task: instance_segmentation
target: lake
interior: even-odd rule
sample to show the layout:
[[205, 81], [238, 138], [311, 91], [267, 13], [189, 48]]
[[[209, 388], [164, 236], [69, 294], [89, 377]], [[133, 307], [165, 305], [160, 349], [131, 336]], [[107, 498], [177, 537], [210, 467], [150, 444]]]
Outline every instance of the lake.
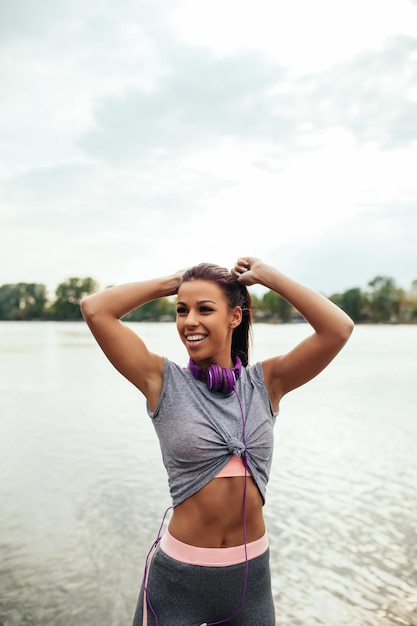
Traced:
[[[141, 395], [110, 366], [83, 323], [1, 322], [0, 327], [0, 560], [0, 626], [130, 626], [147, 552], [156, 535], [161, 518], [170, 501], [158, 444]], [[319, 377], [284, 398], [277, 422], [273, 470], [268, 488], [265, 514], [270, 541], [273, 588], [279, 626], [417, 626], [417, 326], [387, 326], [357, 326], [348, 345]], [[289, 349], [309, 332], [307, 324], [277, 325], [255, 324], [252, 362]], [[132, 327], [144, 337], [151, 349], [185, 365], [188, 360], [173, 323], [131, 323]]]

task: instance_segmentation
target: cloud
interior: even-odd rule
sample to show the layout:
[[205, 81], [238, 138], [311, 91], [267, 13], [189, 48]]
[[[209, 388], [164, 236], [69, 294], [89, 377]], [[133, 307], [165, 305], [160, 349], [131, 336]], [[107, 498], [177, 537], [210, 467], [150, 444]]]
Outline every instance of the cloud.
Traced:
[[93, 109], [94, 127], [79, 138], [79, 145], [90, 155], [115, 161], [137, 158], [188, 150], [200, 144], [210, 145], [222, 137], [239, 137], [268, 138], [285, 144], [293, 132], [294, 124], [290, 116], [291, 102], [284, 93], [279, 101], [269, 92], [283, 77], [284, 73], [281, 68], [268, 63], [257, 53], [238, 54], [224, 58], [219, 58], [205, 50], [183, 48], [178, 44], [165, 52], [169, 58], [165, 72], [153, 89], [128, 88], [120, 95], [111, 95], [98, 98]]
[[77, 135], [92, 125], [91, 107], [94, 98], [118, 93], [127, 86], [150, 85], [159, 69], [156, 41], [163, 24], [160, 19], [163, 2], [124, 0], [116, 5], [109, 1], [101, 0], [65, 2], [44, 0], [38, 2], [5, 0], [2, 4], [2, 18], [0, 25], [2, 53], [0, 57], [0, 79], [3, 87], [2, 108], [2, 125], [4, 129], [0, 146], [0, 158], [11, 167], [15, 165], [37, 165], [50, 161], [64, 161], [83, 156], [76, 142]]
[[110, 0], [90, 0], [87, 4], [82, 0], [73, 0], [69, 2], [61, 0], [37, 0], [36, 4], [28, 0], [2, 0], [2, 19], [0, 23], [1, 40], [3, 45], [23, 43], [29, 41], [41, 40], [54, 41], [57, 36], [61, 38], [64, 49], [69, 42], [66, 38], [72, 36], [74, 44], [85, 43], [95, 47], [100, 44], [115, 45], [121, 43], [115, 33], [123, 33], [125, 24], [138, 21], [146, 25], [149, 29], [160, 24], [163, 12], [167, 11], [168, 5], [166, 0], [124, 0], [116, 5]]
[[378, 204], [366, 207], [352, 219], [346, 219], [342, 229], [336, 225], [323, 229], [322, 235], [304, 243], [301, 248], [286, 247], [280, 252], [291, 270], [304, 282], [329, 295], [355, 287], [366, 290], [369, 281], [380, 275], [392, 277], [399, 287], [409, 289], [412, 282], [417, 279], [417, 271], [415, 242], [417, 238], [417, 200], [411, 202]]
[[[7, 268], [9, 280], [37, 280], [58, 283], [67, 273], [90, 274], [106, 283], [142, 277], [147, 270], [166, 272], [171, 260], [181, 266], [202, 257], [228, 265], [238, 253], [255, 253], [326, 291], [350, 286], [355, 276], [368, 280], [390, 261], [406, 277], [406, 262], [416, 265], [407, 222], [392, 221], [402, 207], [415, 207], [417, 192], [413, 166], [417, 146], [416, 85], [416, 38], [395, 26], [392, 39], [386, 40], [388, 8], [379, 15], [385, 26], [369, 33], [369, 46], [365, 36], [371, 16], [362, 24], [359, 40], [347, 46], [356, 31], [354, 16], [363, 9], [361, 3], [345, 4], [342, 14], [352, 18], [341, 49], [336, 40], [343, 21], [333, 6], [331, 25], [321, 24], [321, 18], [297, 31], [298, 12], [292, 6], [287, 35], [277, 42], [274, 19], [265, 25], [276, 3], [262, 0], [251, 25], [251, 12], [242, 7], [236, 29], [225, 27], [236, 22], [236, 12], [228, 7], [225, 23], [216, 31], [216, 16], [224, 12], [224, 2], [204, 3], [212, 18], [208, 35], [189, 39], [172, 25], [176, 6], [189, 7], [200, 27], [188, 23], [188, 33], [205, 33], [206, 25], [192, 3], [161, 0], [96, 0], [65, 3], [48, 0], [36, 2], [4, 0], [2, 7], [0, 77], [3, 87], [0, 156], [1, 232], [0, 267]], [[321, 36], [326, 40], [321, 56], [334, 41], [334, 56], [327, 54], [324, 71], [307, 62]], [[384, 225], [403, 243], [397, 255], [380, 231]], [[282, 18], [289, 4], [279, 3]], [[286, 21], [279, 21], [279, 33], [284, 33]], [[308, 8], [311, 21], [319, 9]], [[216, 33], [227, 38], [217, 46]], [[405, 7], [401, 0], [394, 21]]]
[[330, 128], [345, 128], [360, 142], [373, 142], [385, 150], [412, 143], [417, 136], [417, 64], [417, 38], [401, 36], [392, 39], [383, 50], [361, 53], [350, 62], [337, 65], [322, 74], [305, 75], [290, 81], [286, 71], [257, 52], [242, 52], [222, 57], [200, 48], [191, 49], [172, 42], [161, 51], [166, 70], [152, 88], [128, 87], [121, 93], [97, 97], [92, 112], [94, 125], [79, 137], [78, 145], [90, 156], [115, 163], [190, 150], [202, 144], [209, 145], [224, 137], [270, 141], [288, 152], [307, 149], [311, 143], [315, 146], [320, 142], [320, 134]]
[[[65, 232], [66, 234], [83, 232], [89, 236], [99, 237], [101, 231], [114, 232], [125, 230], [128, 240], [131, 236], [130, 226], [145, 219], [150, 214], [165, 228], [171, 221], [181, 220], [192, 207], [198, 206], [198, 201], [191, 198], [193, 188], [197, 198], [203, 194], [204, 188], [209, 195], [218, 183], [206, 176], [202, 177], [196, 173], [190, 174], [169, 162], [159, 162], [157, 175], [151, 168], [138, 171], [135, 167], [119, 169], [84, 160], [30, 168], [12, 173], [0, 182], [0, 191], [3, 199], [2, 222], [6, 228], [31, 228], [35, 232], [47, 228], [52, 236]], [[159, 176], [165, 182], [161, 186]]]
[[196, 2], [192, 0], [181, 0], [176, 6], [170, 20], [175, 30], [189, 45], [206, 47], [223, 56], [241, 50], [262, 50], [271, 59], [289, 69], [293, 76], [309, 73], [319, 73], [350, 58], [363, 51], [380, 49], [391, 34], [407, 34], [413, 36], [417, 35], [415, 11], [407, 0], [398, 0], [382, 3], [378, 0], [350, 0], [342, 3], [331, 0], [316, 0], [312, 2], [300, 0], [293, 2], [285, 0], [260, 0], [243, 3], [239, 0], [215, 0]]
[[306, 117], [316, 129], [325, 129], [332, 125], [347, 128], [359, 142], [372, 142], [387, 150], [415, 142], [417, 135], [417, 38], [399, 36], [391, 39], [382, 50], [360, 54], [352, 61], [332, 68], [320, 76], [306, 77], [306, 82], [311, 85], [309, 93], [309, 111], [305, 112]]

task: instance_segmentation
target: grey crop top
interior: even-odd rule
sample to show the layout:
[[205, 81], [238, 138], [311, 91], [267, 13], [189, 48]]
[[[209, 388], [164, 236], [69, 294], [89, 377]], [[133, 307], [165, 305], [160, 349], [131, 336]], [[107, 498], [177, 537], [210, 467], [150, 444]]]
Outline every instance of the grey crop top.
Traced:
[[[195, 379], [189, 370], [180, 366], [165, 358], [164, 363], [162, 394], [155, 411], [151, 412], [147, 406], [148, 413], [152, 420], [159, 439], [163, 460], [168, 476], [168, 480], [173, 506], [178, 505], [210, 482], [227, 463], [233, 454], [241, 457], [244, 451], [242, 417], [238, 398], [234, 390], [230, 395], [209, 391], [205, 383]], [[265, 502], [265, 494], [273, 456], [273, 429], [277, 414], [273, 411], [264, 381], [262, 364], [258, 362], [252, 366], [243, 367], [236, 388], [244, 412], [247, 459], [248, 468]]]

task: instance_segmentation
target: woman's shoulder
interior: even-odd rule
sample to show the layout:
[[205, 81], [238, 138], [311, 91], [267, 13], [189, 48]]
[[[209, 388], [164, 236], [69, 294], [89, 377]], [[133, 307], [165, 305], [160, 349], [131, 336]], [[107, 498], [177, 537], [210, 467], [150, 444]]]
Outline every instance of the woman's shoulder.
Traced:
[[148, 404], [147, 406], [149, 415], [153, 418], [159, 414], [162, 405], [167, 403], [170, 404], [175, 403], [178, 399], [179, 394], [182, 397], [186, 395], [186, 389], [190, 383], [188, 370], [184, 367], [173, 361], [169, 358], [163, 355], [163, 375], [162, 388], [155, 410], [152, 411]]
[[164, 376], [170, 376], [182, 378], [187, 378], [188, 374], [187, 368], [170, 359], [169, 357], [163, 356], [163, 366]]
[[243, 384], [243, 388], [251, 389], [251, 393], [254, 393], [256, 397], [260, 399], [263, 404], [268, 407], [274, 419], [280, 411], [273, 408], [265, 380], [263, 364], [260, 360], [252, 365], [249, 365], [242, 369], [244, 372], [243, 377], [243, 383], [246, 382], [247, 384]]
[[262, 362], [258, 361], [252, 364], [249, 364], [243, 368], [244, 374], [248, 379], [261, 384], [265, 384], [263, 367]]

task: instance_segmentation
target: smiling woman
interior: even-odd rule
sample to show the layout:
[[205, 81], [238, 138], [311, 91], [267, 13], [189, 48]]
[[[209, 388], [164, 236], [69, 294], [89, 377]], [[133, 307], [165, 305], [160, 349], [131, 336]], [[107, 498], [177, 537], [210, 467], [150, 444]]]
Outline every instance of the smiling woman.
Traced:
[[[353, 325], [349, 317], [325, 297], [298, 283], [256, 257], [239, 258], [232, 271], [205, 263], [165, 277], [115, 287], [82, 300], [82, 312], [97, 341], [114, 366], [143, 393], [159, 441], [171, 491], [173, 513], [164, 536], [159, 532], [146, 560], [145, 573], [133, 622], [133, 626], [183, 626], [188, 623], [210, 626], [232, 622], [240, 626], [274, 626], [275, 618], [269, 563], [269, 550], [263, 512], [273, 453], [273, 431], [281, 397], [320, 373], [341, 349], [351, 333]], [[275, 291], [290, 302], [312, 326], [313, 333], [284, 355], [273, 355], [261, 362], [249, 365], [249, 340], [251, 328], [251, 298], [247, 287], [258, 284]], [[190, 358], [187, 369], [150, 351], [141, 338], [120, 320], [127, 312], [152, 300], [177, 294], [177, 330]]]
[[[177, 328], [179, 335], [190, 355], [204, 363], [205, 359], [200, 349], [205, 350], [210, 363], [214, 362], [220, 364], [224, 360], [223, 367], [231, 367], [231, 362], [229, 346], [231, 339], [232, 353], [237, 354], [246, 366], [248, 362], [248, 357], [251, 305], [250, 295], [244, 285], [235, 280], [230, 280], [230, 273], [222, 273], [222, 269], [206, 264], [201, 265], [185, 272], [176, 305], [177, 315]], [[225, 355], [216, 354], [218, 350], [223, 351], [226, 347]], [[217, 348], [213, 344], [216, 339], [218, 343]], [[196, 330], [200, 330], [200, 334], [196, 334]]]

